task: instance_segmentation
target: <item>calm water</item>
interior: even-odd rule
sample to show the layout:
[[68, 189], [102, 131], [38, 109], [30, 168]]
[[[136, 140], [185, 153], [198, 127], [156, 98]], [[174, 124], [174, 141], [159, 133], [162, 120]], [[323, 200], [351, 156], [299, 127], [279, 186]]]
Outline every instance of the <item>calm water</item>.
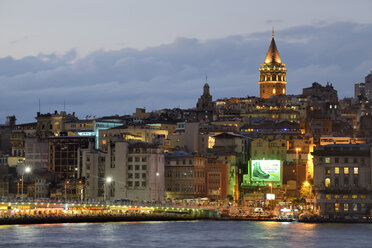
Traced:
[[192, 222], [165, 222], [109, 223], [89, 224], [85, 223], [79, 224], [57, 224], [0, 226], [0, 247], [93, 247], [181, 247], [371, 247], [372, 224], [306, 224], [296, 223], [256, 222], [197, 221]]

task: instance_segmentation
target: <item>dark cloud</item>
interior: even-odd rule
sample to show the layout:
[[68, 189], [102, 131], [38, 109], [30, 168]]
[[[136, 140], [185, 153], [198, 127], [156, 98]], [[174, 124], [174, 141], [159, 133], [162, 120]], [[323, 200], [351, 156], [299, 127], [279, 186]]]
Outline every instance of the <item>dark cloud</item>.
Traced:
[[[177, 107], [193, 107], [201, 93], [206, 74], [214, 99], [224, 97], [258, 95], [258, 69], [263, 61], [271, 39], [271, 32], [246, 35], [237, 35], [219, 39], [202, 41], [195, 39], [179, 38], [172, 43], [142, 50], [128, 49], [113, 51], [96, 51], [83, 58], [79, 58], [73, 50], [61, 56], [53, 54], [42, 54], [17, 60], [10, 57], [0, 59], [0, 121], [5, 120], [5, 116], [15, 114], [20, 122], [33, 121], [38, 108], [38, 101], [41, 100], [41, 112], [48, 112], [62, 109], [65, 99], [67, 112], [76, 112], [81, 117], [88, 115], [132, 114], [136, 107], [145, 107], [149, 110]], [[323, 83], [330, 81], [335, 87], [341, 97], [352, 96], [354, 83], [362, 80], [372, 66], [372, 48], [370, 44], [372, 37], [372, 25], [365, 25], [350, 23], [337, 23], [335, 24], [296, 27], [276, 32], [276, 42], [283, 61], [287, 65], [288, 94], [300, 94], [303, 87], [309, 87], [314, 80]]]

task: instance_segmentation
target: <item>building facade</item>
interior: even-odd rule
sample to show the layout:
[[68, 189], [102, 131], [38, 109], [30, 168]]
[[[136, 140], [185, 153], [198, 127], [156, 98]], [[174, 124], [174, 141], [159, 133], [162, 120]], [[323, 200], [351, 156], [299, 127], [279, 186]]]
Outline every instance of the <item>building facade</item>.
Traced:
[[349, 144], [347, 145], [331, 145], [316, 147], [313, 153], [314, 157], [314, 185], [313, 189], [315, 196], [315, 206], [318, 212], [322, 215], [327, 215], [331, 217], [352, 216], [363, 216], [371, 214], [372, 204], [372, 183], [371, 179], [372, 174], [371, 165], [371, 146], [367, 144]]

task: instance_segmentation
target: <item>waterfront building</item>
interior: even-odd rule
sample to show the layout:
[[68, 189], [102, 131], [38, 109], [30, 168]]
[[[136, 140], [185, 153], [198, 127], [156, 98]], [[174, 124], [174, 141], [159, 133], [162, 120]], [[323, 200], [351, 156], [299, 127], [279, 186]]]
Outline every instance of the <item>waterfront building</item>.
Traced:
[[372, 194], [371, 183], [372, 185], [371, 145], [367, 144], [342, 144], [338, 145], [331, 145], [316, 147], [313, 152], [314, 158], [314, 184], [313, 189], [315, 196], [315, 206], [319, 214], [336, 217], [339, 216], [360, 216], [371, 215], [372, 203]]
[[[164, 198], [164, 157], [163, 149], [158, 146], [143, 142], [126, 141], [121, 138], [113, 138], [108, 141], [107, 151], [105, 157], [105, 165], [104, 176], [102, 176], [99, 163], [97, 164], [98, 169], [94, 175], [94, 171], [90, 171], [90, 177], [97, 177], [99, 181], [97, 183], [97, 189], [102, 193], [89, 193], [93, 196], [101, 197], [103, 191], [103, 197], [100, 199], [114, 200], [120, 198], [127, 198], [138, 201], [162, 201]], [[96, 190], [93, 186], [89, 191]]]
[[94, 143], [94, 136], [58, 136], [56, 137], [49, 137], [48, 140], [49, 149], [48, 164], [49, 171], [53, 172], [58, 181], [74, 181], [78, 180], [78, 176], [80, 167], [78, 165], [78, 160], [79, 150], [89, 148], [90, 143]]
[[191, 199], [199, 197], [206, 197], [205, 171], [205, 167], [207, 159], [199, 156], [194, 155], [181, 151], [174, 151], [165, 154], [165, 192], [167, 200], [172, 199]]
[[[228, 178], [229, 170], [226, 164], [213, 158], [208, 160], [205, 171], [207, 196], [212, 201], [220, 200], [225, 201], [228, 197]], [[231, 194], [228, 198], [234, 198]]]

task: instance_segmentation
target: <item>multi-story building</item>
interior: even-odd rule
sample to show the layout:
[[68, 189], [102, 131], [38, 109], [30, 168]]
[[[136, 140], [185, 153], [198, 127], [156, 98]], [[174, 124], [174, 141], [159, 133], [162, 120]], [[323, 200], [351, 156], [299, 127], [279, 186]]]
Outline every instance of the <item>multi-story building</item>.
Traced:
[[100, 199], [113, 200], [123, 198], [127, 198], [137, 201], [164, 201], [164, 156], [163, 149], [158, 146], [142, 142], [126, 141], [121, 138], [114, 137], [108, 140], [106, 153], [92, 148], [85, 150], [81, 150], [82, 157], [81, 162], [82, 169], [81, 176], [85, 181], [85, 199]]
[[[207, 197], [212, 200], [227, 200], [228, 194], [228, 177], [229, 172], [227, 166], [223, 163], [214, 159], [208, 161], [206, 165], [205, 173], [206, 179], [206, 183]], [[230, 195], [232, 199], [233, 196]]]
[[51, 137], [48, 139], [49, 143], [49, 149], [48, 165], [49, 171], [52, 171], [55, 175], [58, 181], [69, 181], [71, 185], [71, 183], [77, 181], [80, 167], [78, 163], [79, 150], [89, 148], [90, 144], [94, 143], [94, 136], [60, 136], [56, 137]]
[[198, 197], [205, 197], [206, 193], [205, 176], [205, 170], [206, 158], [201, 157], [180, 151], [178, 152], [165, 153], [165, 181], [166, 199], [192, 199]]
[[356, 216], [371, 215], [372, 203], [372, 183], [371, 146], [368, 144], [347, 144], [343, 145], [331, 145], [316, 147], [313, 153], [314, 157], [314, 184], [313, 189], [315, 196], [315, 205], [318, 212], [322, 215], [327, 215], [331, 217], [350, 216]]

